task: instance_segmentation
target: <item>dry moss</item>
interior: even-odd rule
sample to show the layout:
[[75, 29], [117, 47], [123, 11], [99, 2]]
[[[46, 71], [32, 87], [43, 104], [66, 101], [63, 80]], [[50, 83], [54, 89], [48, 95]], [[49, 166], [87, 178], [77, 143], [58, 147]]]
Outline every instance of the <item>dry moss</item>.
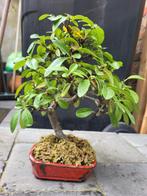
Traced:
[[33, 151], [33, 156], [34, 156], [36, 160], [41, 160], [44, 162], [50, 162], [67, 164], [84, 165], [90, 165], [96, 158], [95, 153], [93, 149], [87, 140], [81, 139], [72, 135], [67, 135], [67, 139], [60, 139], [58, 138], [54, 135], [50, 135], [48, 136], [42, 137], [38, 143], [37, 142]]

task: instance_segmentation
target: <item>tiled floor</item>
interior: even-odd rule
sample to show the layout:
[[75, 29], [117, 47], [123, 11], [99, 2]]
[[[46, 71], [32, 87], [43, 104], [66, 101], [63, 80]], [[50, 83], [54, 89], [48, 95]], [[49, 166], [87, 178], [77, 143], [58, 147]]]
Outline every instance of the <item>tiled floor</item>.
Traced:
[[15, 105], [15, 101], [0, 101], [0, 108], [8, 108], [13, 109]]
[[[0, 162], [0, 172], [3, 173], [0, 179], [0, 186], [4, 192], [0, 195], [7, 196], [44, 196], [100, 196], [104, 195], [109, 196], [147, 196], [147, 190], [146, 186], [147, 182], [147, 158], [144, 153], [138, 150], [138, 145], [144, 146], [145, 154], [147, 150], [146, 141], [146, 135], [132, 134], [122, 134], [97, 132], [77, 131], [71, 132], [73, 134], [89, 141], [95, 150], [97, 158], [97, 166], [94, 171], [85, 182], [79, 183], [71, 182], [39, 180], [34, 177], [31, 170], [32, 170], [28, 155], [31, 148], [34, 142], [38, 141], [41, 135], [48, 135], [52, 130], [36, 129], [28, 129], [20, 130], [19, 128], [15, 138], [7, 129], [0, 128], [0, 155], [1, 153]], [[3, 170], [4, 163], [6, 168]], [[66, 134], [70, 132], [64, 131]]]

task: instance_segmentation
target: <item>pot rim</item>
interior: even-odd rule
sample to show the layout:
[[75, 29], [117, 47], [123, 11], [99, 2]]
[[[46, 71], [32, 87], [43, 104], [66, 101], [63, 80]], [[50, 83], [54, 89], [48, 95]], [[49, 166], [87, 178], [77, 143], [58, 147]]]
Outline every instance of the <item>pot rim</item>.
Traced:
[[34, 158], [32, 153], [35, 146], [35, 144], [34, 144], [31, 149], [29, 153], [29, 160], [30, 158], [31, 162], [35, 162], [37, 164], [43, 164], [51, 166], [60, 167], [76, 168], [81, 169], [91, 169], [96, 167], [96, 159], [91, 165], [87, 166], [89, 165], [79, 165], [65, 164], [59, 163], [47, 162], [39, 161]]

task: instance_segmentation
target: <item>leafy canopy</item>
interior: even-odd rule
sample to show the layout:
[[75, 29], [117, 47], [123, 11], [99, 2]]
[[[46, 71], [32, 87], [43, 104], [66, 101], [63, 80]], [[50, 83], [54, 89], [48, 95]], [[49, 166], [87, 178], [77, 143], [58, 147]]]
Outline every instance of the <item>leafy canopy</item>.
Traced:
[[[31, 113], [33, 109], [40, 111], [42, 115], [45, 115], [50, 105], [53, 101], [60, 107], [63, 109], [68, 109], [70, 103], [77, 107], [76, 116], [80, 118], [83, 118], [95, 113], [97, 115], [107, 112], [110, 117], [112, 124], [115, 125], [123, 118], [126, 123], [135, 122], [133, 115], [131, 114], [135, 107], [138, 101], [138, 96], [125, 82], [130, 79], [140, 79], [140, 77], [135, 75], [128, 77], [126, 80], [122, 81], [112, 72], [123, 66], [122, 61], [115, 61], [112, 55], [103, 48], [102, 44], [104, 40], [104, 30], [87, 17], [80, 15], [71, 16], [66, 14], [56, 16], [49, 14], [45, 14], [39, 17], [39, 21], [46, 19], [52, 22], [52, 30], [47, 32], [46, 35], [41, 35], [35, 34], [31, 35], [32, 42], [28, 49], [28, 55], [15, 64], [15, 71], [23, 67], [22, 77], [29, 80], [21, 84], [16, 92], [17, 101], [16, 106], [18, 110], [13, 117], [11, 121], [11, 131], [15, 130], [18, 120], [23, 128], [32, 125], [33, 121]], [[80, 102], [82, 98], [87, 98], [96, 103], [95, 112], [90, 108], [80, 108]], [[71, 102], [68, 101], [74, 97], [76, 98]], [[22, 90], [23, 94], [19, 94]]]

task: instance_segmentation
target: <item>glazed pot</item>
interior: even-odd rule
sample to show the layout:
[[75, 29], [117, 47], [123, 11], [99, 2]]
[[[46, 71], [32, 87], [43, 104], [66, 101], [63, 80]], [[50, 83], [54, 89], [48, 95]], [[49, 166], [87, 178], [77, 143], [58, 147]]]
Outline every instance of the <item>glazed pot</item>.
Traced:
[[96, 166], [96, 161], [94, 161], [94, 163], [89, 166], [84, 166], [78, 165], [80, 166], [75, 165], [63, 164], [57, 163], [53, 163], [47, 162], [45, 163], [41, 161], [35, 160], [32, 153], [35, 146], [35, 144], [30, 151], [29, 156], [30, 160], [32, 164], [32, 171], [36, 178], [49, 180], [53, 180], [70, 181], [84, 181], [89, 176], [92, 171]]

